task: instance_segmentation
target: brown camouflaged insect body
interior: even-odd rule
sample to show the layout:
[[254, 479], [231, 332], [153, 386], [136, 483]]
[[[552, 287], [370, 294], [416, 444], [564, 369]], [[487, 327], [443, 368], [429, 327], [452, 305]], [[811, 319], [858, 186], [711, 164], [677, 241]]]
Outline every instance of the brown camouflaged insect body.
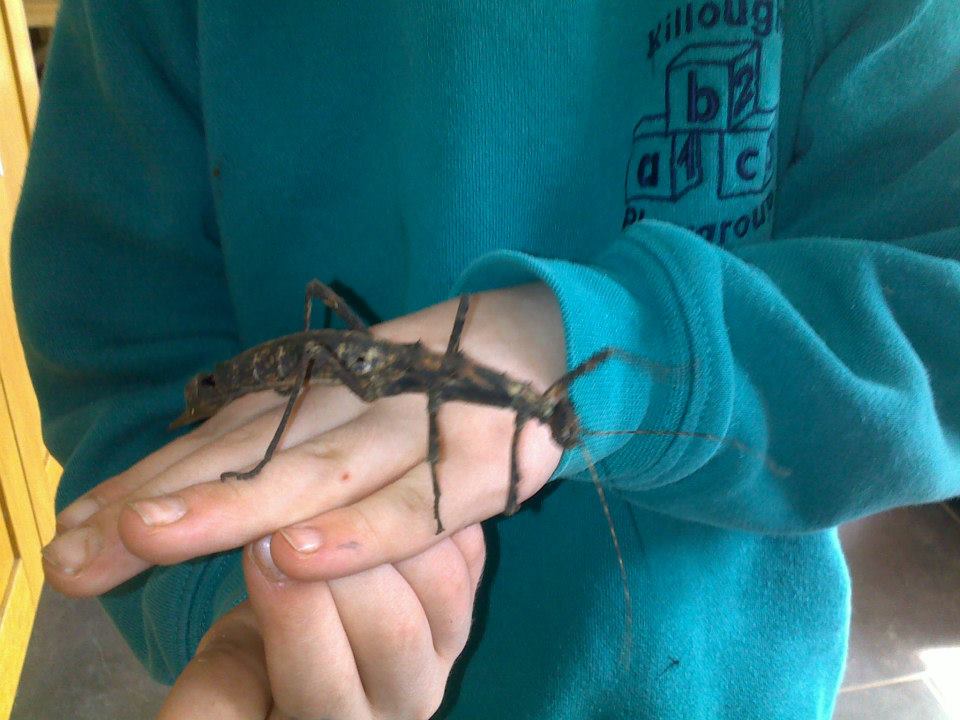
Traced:
[[306, 384], [341, 384], [343, 372], [349, 373], [357, 387], [351, 387], [361, 399], [371, 402], [377, 399], [407, 393], [436, 393], [441, 401], [461, 401], [512, 409], [551, 426], [555, 440], [564, 448], [574, 447], [577, 430], [575, 415], [564, 388], [540, 394], [530, 385], [474, 361], [460, 352], [444, 353], [431, 350], [420, 343], [397, 343], [377, 338], [367, 331], [322, 329], [300, 332], [265, 342], [216, 365], [212, 372], [197, 374], [185, 388], [185, 412], [169, 426], [175, 428], [209, 418], [226, 404], [249, 393], [270, 389], [286, 395], [293, 391], [304, 362], [312, 362]]
[[[301, 366], [306, 336], [329, 336], [331, 341], [342, 331], [330, 330], [317, 330], [293, 334], [272, 340], [244, 351], [231, 359], [218, 363], [211, 372], [197, 374], [185, 387], [185, 411], [168, 426], [172, 429], [207, 419], [233, 400], [252, 392], [271, 389], [283, 394], [289, 393], [296, 381], [296, 371]], [[332, 376], [326, 377], [321, 366], [315, 365], [310, 381], [333, 383]]]

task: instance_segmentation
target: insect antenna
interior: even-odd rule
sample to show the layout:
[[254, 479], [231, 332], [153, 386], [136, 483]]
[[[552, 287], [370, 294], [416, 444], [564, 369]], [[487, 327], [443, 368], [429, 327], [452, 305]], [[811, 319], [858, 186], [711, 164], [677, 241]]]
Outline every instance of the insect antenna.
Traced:
[[680, 365], [671, 365], [615, 347], [608, 347], [601, 351], [606, 357], [618, 359], [622, 361], [642, 368], [648, 372], [658, 381], [665, 382], [678, 379], [689, 374], [696, 369], [696, 363], [691, 363]]
[[[631, 654], [633, 631], [632, 597], [629, 588], [626, 566], [608, 502], [593, 457], [582, 438], [576, 445], [583, 455], [607, 522], [619, 566], [624, 597], [625, 617], [624, 639], [621, 651], [621, 665], [629, 669]], [[726, 437], [704, 432], [638, 428], [631, 430], [579, 430], [579, 437], [595, 436], [640, 435], [663, 437], [682, 437], [699, 439], [729, 446], [744, 454], [759, 459], [772, 474], [782, 477], [791, 475], [791, 470], [778, 464], [765, 454], [748, 445], [736, 437]], [[609, 476], [607, 481], [614, 480], [615, 476]]]
[[709, 433], [688, 431], [638, 428], [630, 430], [580, 430], [580, 436], [589, 436], [639, 435], [665, 437], [679, 437], [700, 439], [731, 447], [746, 455], [751, 456], [761, 461], [770, 472], [779, 477], [786, 477], [793, 473], [790, 469], [780, 465], [764, 453], [752, 447], [735, 437], [725, 437]]
[[548, 391], [557, 388], [567, 388], [580, 377], [591, 372], [611, 358], [616, 358], [643, 368], [659, 381], [664, 382], [677, 379], [688, 374], [695, 369], [695, 364], [679, 365], [669, 365], [614, 347], [605, 347], [595, 352], [552, 384]]
[[621, 664], [625, 670], [629, 670], [633, 635], [633, 623], [632, 596], [629, 589], [627, 573], [624, 559], [618, 537], [603, 487], [595, 467], [593, 457], [583, 442], [579, 442], [578, 447], [583, 454], [606, 519], [617, 558], [621, 579], [624, 599], [625, 619], [624, 635], [621, 651]]

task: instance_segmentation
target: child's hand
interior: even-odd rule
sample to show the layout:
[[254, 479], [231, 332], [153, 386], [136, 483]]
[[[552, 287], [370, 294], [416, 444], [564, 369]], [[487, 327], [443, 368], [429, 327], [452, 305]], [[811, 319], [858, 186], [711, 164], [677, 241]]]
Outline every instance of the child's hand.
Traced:
[[[236, 400], [195, 431], [172, 442], [120, 475], [107, 480], [61, 513], [60, 525], [74, 528], [45, 549], [47, 576], [53, 586], [70, 595], [100, 594], [154, 564], [169, 564], [244, 545], [286, 527], [272, 544], [273, 559], [286, 575], [302, 580], [335, 578], [414, 556], [455, 531], [503, 512], [507, 497], [514, 412], [464, 403], [445, 403], [439, 411], [441, 515], [446, 531], [437, 537], [430, 468], [426, 460], [428, 422], [424, 395], [406, 395], [364, 404], [343, 387], [314, 387], [306, 394], [285, 433], [280, 450], [255, 479], [219, 481], [221, 471], [249, 469], [262, 457], [281, 415], [285, 398], [268, 391]], [[552, 293], [544, 285], [531, 285], [475, 295], [461, 343], [466, 355], [544, 389], [564, 372], [566, 358], [559, 310]], [[531, 420], [522, 432], [518, 451], [521, 501], [538, 492], [554, 470], [562, 453], [546, 427]], [[404, 342], [418, 340], [441, 351], [445, 349], [458, 302], [452, 300], [377, 327], [377, 335]]]
[[479, 526], [475, 525], [451, 536], [416, 557], [329, 582], [299, 582], [277, 578], [276, 569], [270, 567], [269, 538], [247, 546], [244, 552], [244, 568], [250, 599], [220, 619], [207, 633], [195, 656], [173, 686], [158, 720], [278, 720], [286, 717], [355, 720], [378, 718], [428, 719], [439, 707], [452, 665], [465, 646], [470, 627], [474, 597], [484, 560], [484, 541]]

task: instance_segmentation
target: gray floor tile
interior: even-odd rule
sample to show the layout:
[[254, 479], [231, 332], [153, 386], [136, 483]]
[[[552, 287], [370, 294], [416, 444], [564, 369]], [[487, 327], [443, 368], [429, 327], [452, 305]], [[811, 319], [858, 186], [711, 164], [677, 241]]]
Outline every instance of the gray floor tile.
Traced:
[[915, 681], [862, 690], [841, 693], [838, 699], [833, 720], [951, 720], [922, 680]]
[[939, 504], [901, 509], [862, 520], [842, 528], [841, 535], [851, 572], [853, 587], [853, 612], [850, 651], [844, 685], [851, 686], [892, 679], [925, 670], [917, 652], [927, 647], [960, 645], [960, 526]]
[[98, 720], [111, 719], [148, 720], [156, 716], [168, 689], [152, 681], [128, 647], [96, 600], [78, 600], [67, 598], [49, 588], [44, 588], [11, 718], [15, 720]]

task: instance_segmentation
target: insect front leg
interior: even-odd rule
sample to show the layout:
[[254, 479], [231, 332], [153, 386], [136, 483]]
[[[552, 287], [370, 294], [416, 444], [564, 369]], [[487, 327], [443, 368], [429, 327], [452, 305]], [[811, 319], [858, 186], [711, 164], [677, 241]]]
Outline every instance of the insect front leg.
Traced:
[[306, 359], [296, 382], [292, 389], [279, 424], [262, 460], [252, 469], [244, 472], [236, 471], [229, 471], [221, 474], [222, 481], [232, 478], [245, 480], [255, 477], [271, 459], [277, 447], [288, 422], [294, 406], [304, 388], [313, 366], [313, 359]]
[[428, 446], [427, 459], [430, 465], [431, 474], [434, 497], [434, 516], [437, 524], [436, 535], [441, 534], [444, 529], [439, 512], [440, 490], [436, 467], [439, 460], [439, 432], [437, 416], [441, 400], [438, 392], [428, 392]]

